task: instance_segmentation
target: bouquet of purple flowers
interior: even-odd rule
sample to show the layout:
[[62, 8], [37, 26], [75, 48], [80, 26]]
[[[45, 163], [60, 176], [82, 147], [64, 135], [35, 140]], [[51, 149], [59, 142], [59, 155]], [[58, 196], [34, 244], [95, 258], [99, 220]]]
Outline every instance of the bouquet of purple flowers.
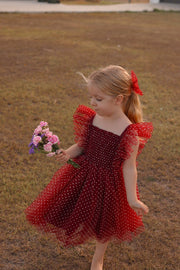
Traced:
[[[61, 152], [59, 147], [60, 143], [58, 136], [54, 134], [49, 130], [48, 123], [43, 121], [40, 122], [40, 123], [34, 131], [31, 142], [30, 142], [29, 146], [30, 148], [29, 153], [32, 154], [38, 152], [46, 154], [49, 157], [51, 157]], [[70, 159], [66, 162], [69, 164], [70, 164], [76, 168], [79, 168], [80, 166], [72, 160]]]

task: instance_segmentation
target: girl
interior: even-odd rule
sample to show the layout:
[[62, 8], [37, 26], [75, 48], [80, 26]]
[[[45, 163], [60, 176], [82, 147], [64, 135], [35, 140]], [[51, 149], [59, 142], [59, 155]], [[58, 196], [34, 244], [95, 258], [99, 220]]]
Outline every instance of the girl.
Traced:
[[55, 174], [52, 180], [38, 197], [26, 210], [27, 219], [34, 225], [46, 232], [50, 232], [56, 235], [56, 236], [64, 246], [73, 246], [84, 243], [86, 241], [92, 239], [96, 239], [96, 249], [92, 261], [91, 270], [102, 270], [103, 266], [103, 258], [109, 241], [120, 241], [130, 240], [143, 231], [142, 215], [148, 213], [148, 208], [144, 203], [140, 201], [137, 186], [137, 180], [136, 159], [138, 155], [151, 135], [152, 131], [152, 123], [142, 123], [142, 113], [138, 95], [143, 95], [139, 88], [136, 76], [133, 71], [129, 74], [126, 70], [119, 66], [109, 66], [94, 72], [86, 79], [88, 92], [92, 109], [82, 105], [78, 107], [74, 115], [75, 139], [75, 144], [66, 150], [61, 150], [57, 157], [57, 161], [64, 162], [71, 158], [80, 165], [80, 168], [75, 168], [71, 165], [67, 164], [60, 168]]

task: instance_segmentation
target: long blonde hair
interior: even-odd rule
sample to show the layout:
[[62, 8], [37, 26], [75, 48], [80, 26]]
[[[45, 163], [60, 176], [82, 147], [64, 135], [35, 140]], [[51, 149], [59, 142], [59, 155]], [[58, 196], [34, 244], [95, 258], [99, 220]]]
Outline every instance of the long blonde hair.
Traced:
[[115, 97], [119, 95], [123, 95], [123, 101], [122, 105], [123, 111], [128, 118], [129, 118], [132, 123], [135, 123], [142, 122], [143, 118], [142, 115], [142, 111], [140, 101], [138, 95], [133, 91], [133, 87], [131, 75], [123, 68], [121, 66], [111, 65], [106, 67], [105, 67], [91, 73], [89, 77], [87, 79], [81, 74], [86, 81], [88, 87], [92, 86], [92, 85], [97, 87], [102, 92]]

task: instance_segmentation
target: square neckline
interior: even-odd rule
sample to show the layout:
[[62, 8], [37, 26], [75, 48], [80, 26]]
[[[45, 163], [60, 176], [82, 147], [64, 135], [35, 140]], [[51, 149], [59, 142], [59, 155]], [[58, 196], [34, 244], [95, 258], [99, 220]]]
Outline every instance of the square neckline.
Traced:
[[106, 130], [94, 125], [93, 124], [94, 117], [96, 116], [96, 112], [92, 117], [90, 123], [90, 125], [94, 128], [103, 132], [107, 132], [105, 133], [113, 135], [119, 138], [123, 137], [122, 136], [129, 127], [133, 125], [133, 123], [128, 125], [122, 132], [120, 135], [117, 134], [110, 131]]

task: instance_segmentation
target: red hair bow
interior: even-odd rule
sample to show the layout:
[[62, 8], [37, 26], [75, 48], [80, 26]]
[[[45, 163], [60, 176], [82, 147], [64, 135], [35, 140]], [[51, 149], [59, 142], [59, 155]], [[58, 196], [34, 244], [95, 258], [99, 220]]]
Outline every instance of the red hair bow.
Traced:
[[139, 87], [138, 82], [136, 75], [132, 70], [131, 72], [131, 76], [132, 80], [133, 90], [136, 94], [138, 94], [142, 96], [143, 94]]

